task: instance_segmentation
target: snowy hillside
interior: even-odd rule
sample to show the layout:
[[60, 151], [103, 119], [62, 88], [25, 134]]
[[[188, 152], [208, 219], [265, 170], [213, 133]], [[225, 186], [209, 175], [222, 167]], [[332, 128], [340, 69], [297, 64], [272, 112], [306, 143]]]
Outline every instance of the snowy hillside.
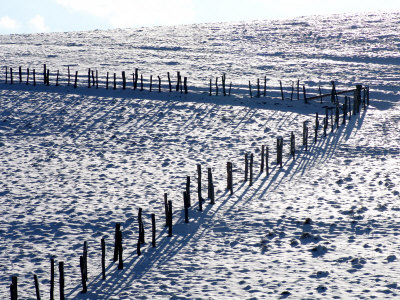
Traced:
[[[400, 296], [399, 230], [400, 226], [400, 137], [400, 76], [400, 13], [299, 18], [295, 20], [150, 28], [102, 31], [0, 36], [0, 251], [0, 299], [9, 299], [11, 276], [18, 275], [18, 294], [21, 299], [35, 299], [34, 274], [38, 275], [42, 298], [48, 298], [50, 291], [50, 257], [65, 263], [65, 294], [68, 299], [258, 298], [273, 299], [325, 298], [332, 299], [395, 298]], [[295, 90], [291, 101], [291, 86], [299, 80], [306, 88], [309, 96], [317, 95], [320, 85], [323, 93], [330, 93], [333, 79], [339, 91], [355, 88], [356, 84], [368, 85], [371, 91], [370, 106], [332, 131], [330, 119], [326, 138], [321, 127], [314, 143], [314, 122], [316, 112], [322, 125], [326, 105], [332, 107], [330, 97], [305, 104]], [[207, 197], [207, 168], [212, 168], [216, 194], [214, 206], [207, 198], [200, 213], [197, 198], [197, 163], [202, 166], [202, 194]], [[113, 261], [114, 229], [117, 222], [122, 223], [124, 270], [119, 270]], [[169, 71], [175, 84], [177, 70], [188, 77], [189, 93], [168, 92], [166, 77]], [[79, 260], [84, 241], [88, 241], [88, 293], [82, 294]], [[137, 67], [145, 80], [144, 91], [133, 90], [131, 76], [126, 90], [121, 90], [121, 70], [130, 75]], [[173, 203], [173, 237], [168, 237], [164, 214], [164, 192]], [[191, 206], [189, 225], [184, 222], [183, 197], [187, 176], [191, 176]], [[244, 180], [244, 153], [254, 153], [254, 181], [252, 187]], [[232, 95], [224, 98], [219, 81], [220, 95], [215, 97], [215, 78], [224, 73], [232, 84]], [[142, 208], [146, 241], [137, 257], [138, 208]], [[248, 85], [250, 80], [256, 97], [256, 80], [265, 76], [267, 80], [266, 96], [249, 98]], [[88, 89], [85, 75], [89, 68], [100, 72], [100, 87]], [[261, 145], [269, 146], [269, 176], [260, 172]], [[67, 67], [80, 73], [79, 87], [66, 86]], [[284, 140], [283, 168], [276, 164], [276, 139], [280, 135]], [[105, 89], [105, 72], [118, 74], [118, 89]], [[106, 281], [101, 278], [101, 237], [106, 239]], [[226, 164], [233, 162], [233, 196], [226, 189]], [[151, 248], [151, 213], [156, 214], [157, 248]], [[26, 68], [36, 69], [38, 85], [25, 84]], [[309, 122], [310, 134], [307, 152], [301, 141], [304, 120]], [[294, 161], [289, 152], [290, 133], [295, 133], [297, 153]], [[51, 70], [51, 86], [43, 86], [43, 63]], [[58, 272], [56, 265], [55, 297], [59, 299]], [[18, 66], [24, 69], [24, 83], [18, 81]], [[162, 93], [156, 92], [157, 76], [162, 78]], [[55, 86], [55, 73], [59, 69], [61, 86]], [[149, 75], [154, 77], [154, 91], [149, 91]], [[14, 70], [14, 84], [10, 85], [9, 66]], [[279, 80], [283, 83], [285, 101], [281, 100]], [[210, 77], [213, 81], [213, 97], [208, 95]], [[5, 84], [5, 66], [8, 74]]]

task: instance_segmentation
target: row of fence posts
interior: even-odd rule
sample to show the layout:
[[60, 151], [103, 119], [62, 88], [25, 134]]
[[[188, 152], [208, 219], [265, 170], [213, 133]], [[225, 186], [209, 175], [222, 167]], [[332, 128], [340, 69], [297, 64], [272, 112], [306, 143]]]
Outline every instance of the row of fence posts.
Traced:
[[[139, 77], [139, 71], [137, 67], [132, 75], [132, 84], [133, 90], [144, 90], [144, 79], [141, 73]], [[99, 88], [99, 77], [98, 70], [91, 70], [89, 67], [87, 77], [87, 87], [89, 88], [94, 87]], [[187, 77], [182, 77], [179, 71], [177, 73], [177, 81], [175, 91], [188, 94]], [[266, 97], [267, 81], [267, 77], [264, 75], [263, 87], [261, 87], [260, 80], [261, 79], [257, 78], [257, 92], [256, 97], [260, 98], [261, 96]], [[232, 82], [230, 82], [229, 89], [226, 84], [226, 75], [224, 72], [221, 77], [222, 87], [222, 92], [224, 96], [231, 96]], [[112, 84], [114, 90], [117, 89], [117, 73], [113, 73], [113, 82], [110, 82], [110, 73], [107, 71], [106, 76], [105, 88], [109, 90], [109, 85]], [[50, 71], [44, 63], [43, 68], [43, 85], [50, 86]], [[10, 83], [14, 84], [13, 69], [6, 66], [5, 69], [5, 83], [8, 84], [8, 77], [10, 77]], [[332, 86], [331, 95], [331, 103], [337, 103], [338, 98], [334, 81], [331, 81]], [[122, 89], [126, 90], [128, 80], [126, 72], [122, 70]], [[173, 90], [170, 73], [168, 71], [167, 76], [169, 93]], [[71, 73], [69, 65], [67, 68], [67, 85], [71, 86]], [[367, 87], [364, 91], [364, 103], [369, 102], [369, 88]], [[219, 88], [218, 81], [219, 77], [215, 77], [215, 95], [219, 96]], [[292, 80], [290, 99], [292, 101], [294, 97], [295, 87], [295, 82]], [[285, 98], [282, 82], [280, 79], [279, 82], [282, 102]], [[303, 98], [305, 103], [308, 103], [308, 99], [305, 85], [303, 85]], [[76, 71], [73, 85], [74, 89], [78, 87], [78, 71]], [[157, 76], [158, 80], [158, 92], [162, 92], [162, 81], [160, 76]], [[149, 86], [149, 91], [153, 92], [153, 75], [150, 75]], [[297, 100], [300, 100], [300, 80], [297, 80]], [[30, 75], [30, 69], [27, 67], [26, 74], [26, 84], [29, 85]], [[34, 68], [32, 74], [33, 85], [36, 86], [36, 71]], [[60, 73], [57, 69], [56, 78], [55, 86], [59, 86], [59, 81]], [[22, 83], [23, 79], [21, 65], [19, 68], [19, 82]], [[210, 79], [209, 88], [209, 94], [211, 97], [213, 92], [212, 83], [212, 79]], [[251, 81], [249, 81], [249, 90], [250, 98], [253, 98], [253, 95]], [[321, 89], [319, 85], [319, 96], [321, 103], [323, 97]], [[139, 78], [140, 80], [140, 89], [139, 86]], [[10, 73], [8, 76], [8, 70]]]
[[[354, 95], [353, 102], [351, 108], [350, 98], [345, 96], [343, 107], [343, 119], [342, 124], [346, 125], [346, 116], [350, 119], [352, 114], [356, 114], [360, 112], [361, 104], [366, 108], [369, 104], [369, 87], [357, 86]], [[122, 232], [120, 223], [116, 223], [115, 227], [114, 244], [114, 252], [113, 261], [118, 263], [118, 269], [120, 270], [124, 268], [123, 259]], [[82, 293], [87, 293], [88, 267], [88, 245], [85, 240], [83, 248], [83, 254], [80, 258], [80, 265], [82, 285]], [[184, 217], [184, 222], [189, 224], [189, 208], [192, 206], [191, 201], [191, 176], [186, 176], [186, 188], [183, 194], [185, 219]], [[165, 226], [168, 227], [168, 237], [172, 237], [173, 224], [172, 219], [173, 214], [172, 207], [172, 201], [168, 199], [167, 193], [164, 193], [165, 221]], [[249, 181], [249, 186], [253, 185], [253, 176], [254, 154], [245, 153], [244, 182]], [[142, 208], [138, 209], [138, 221], [139, 235], [137, 245], [137, 255], [141, 256], [141, 245], [145, 243], [145, 238], [144, 225], [142, 217]], [[260, 170], [260, 174], [266, 171], [266, 175], [269, 176], [269, 147], [262, 145], [261, 147]], [[197, 164], [197, 188], [199, 211], [203, 211], [202, 182], [202, 169], [200, 164]], [[215, 195], [212, 168], [207, 169], [208, 179], [208, 199], [210, 199], [210, 205], [215, 204]], [[276, 162], [281, 169], [283, 165], [283, 136], [278, 136], [276, 140], [276, 151], [277, 157]], [[59, 289], [60, 299], [65, 299], [64, 290], [65, 283], [64, 278], [64, 262], [59, 261]], [[233, 166], [232, 162], [227, 162], [226, 170], [227, 174], [227, 190], [233, 195]], [[54, 299], [55, 271], [55, 262], [54, 257], [51, 258], [50, 299]], [[308, 144], [309, 134], [308, 121], [303, 122], [302, 144], [305, 151], [308, 151]], [[101, 244], [102, 256], [101, 260], [102, 270], [102, 279], [106, 280], [105, 267], [105, 259], [106, 255], [105, 244], [105, 239], [101, 238]], [[17, 276], [12, 276], [12, 282], [10, 286], [11, 300], [15, 300], [18, 298], [17, 283]], [[335, 107], [335, 120], [333, 123], [333, 109], [331, 109], [331, 123], [333, 132], [335, 122], [338, 129], [340, 119], [338, 105], [338, 100]], [[155, 214], [151, 214], [152, 232], [152, 247], [156, 247], [156, 229]], [[295, 141], [295, 135], [291, 131], [290, 138], [290, 155], [295, 159], [296, 150]], [[315, 129], [314, 141], [316, 144], [318, 135], [319, 123], [319, 115], [316, 113], [314, 130]], [[329, 118], [327, 106], [325, 111], [324, 124], [324, 135], [325, 137]], [[37, 299], [40, 299], [40, 294], [38, 278], [34, 273], [35, 286]], [[362, 89], [365, 90], [362, 96]]]
[[[89, 88], [94, 87], [99, 88], [99, 77], [98, 70], [91, 70], [89, 67], [87, 77], [87, 87]], [[180, 91], [182, 93], [188, 94], [188, 78], [181, 76], [180, 72], [177, 72], [177, 78], [176, 91]], [[144, 79], [142, 73], [140, 77], [137, 67], [132, 75], [132, 82], [133, 90], [138, 90], [139, 77], [140, 79], [140, 91], [144, 91]], [[110, 83], [110, 73], [107, 71], [106, 76], [105, 88], [108, 89], [111, 83], [114, 90], [117, 89], [117, 74], [113, 72], [113, 81]], [[44, 63], [43, 68], [43, 85], [50, 86], [50, 71]], [[10, 84], [14, 84], [13, 69], [11, 68], [5, 67], [5, 83], [8, 84], [8, 78], [10, 78]], [[125, 71], [122, 71], [122, 88], [124, 91], [127, 87], [127, 76]], [[71, 86], [71, 73], [69, 65], [67, 71], [67, 86]], [[172, 85], [170, 73], [168, 71], [167, 76], [168, 80], [169, 92], [172, 92]], [[76, 70], [74, 80], [73, 87], [78, 88], [78, 72]], [[162, 92], [162, 84], [161, 77], [157, 75], [158, 81], [158, 92]], [[30, 69], [27, 67], [26, 74], [26, 85], [29, 85], [30, 75]], [[153, 88], [153, 75], [150, 75], [149, 86], [149, 91], [152, 92]], [[55, 86], [59, 86], [59, 81], [60, 73], [57, 69]], [[36, 86], [36, 70], [33, 68], [33, 85]], [[22, 83], [22, 67], [19, 67], [19, 82]]]

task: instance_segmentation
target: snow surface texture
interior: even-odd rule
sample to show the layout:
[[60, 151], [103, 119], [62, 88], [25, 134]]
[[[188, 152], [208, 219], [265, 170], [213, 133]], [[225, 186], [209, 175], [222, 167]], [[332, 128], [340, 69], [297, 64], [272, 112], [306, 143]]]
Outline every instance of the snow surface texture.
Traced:
[[[85, 74], [88, 67], [98, 67], [101, 74], [138, 68], [149, 77], [180, 71], [189, 77], [190, 94], [164, 93], [97, 89], [80, 88], [17, 84], [4, 85], [4, 73], [0, 74], [0, 161], [0, 299], [9, 298], [10, 275], [18, 275], [19, 297], [34, 298], [33, 272], [38, 275], [43, 298], [49, 295], [50, 256], [65, 263], [66, 297], [82, 299], [199, 298], [334, 298], [350, 299], [398, 297], [400, 268], [398, 258], [400, 167], [399, 46], [400, 13], [378, 15], [352, 15], [332, 17], [303, 18], [287, 21], [221, 24], [53, 34], [0, 36], [2, 66], [42, 69], [43, 62], [53, 71], [59, 69], [65, 75], [66, 65]], [[278, 80], [283, 80], [287, 99], [290, 82], [298, 78], [315, 94], [320, 82], [325, 93], [330, 89], [329, 80], [336, 80], [339, 90], [354, 87], [355, 83], [371, 85], [371, 106], [323, 139], [321, 128], [316, 145], [312, 140], [315, 113], [324, 114], [323, 106], [330, 102], [305, 104], [301, 101], [279, 100]], [[203, 196], [206, 196], [206, 167], [212, 167], [216, 189], [216, 204], [212, 206], [206, 201], [203, 212], [197, 212], [196, 166], [199, 162], [203, 167]], [[234, 97], [209, 97], [207, 84], [210, 77], [220, 76], [224, 72], [234, 85]], [[125, 268], [120, 271], [112, 260], [114, 226], [117, 221], [122, 223]], [[89, 246], [88, 294], [81, 294], [79, 260], [85, 240]], [[249, 98], [244, 90], [249, 81], [268, 76], [268, 94], [266, 98]], [[174, 236], [168, 239], [164, 225], [163, 192], [174, 202]], [[192, 204], [189, 224], [184, 224], [182, 195], [188, 175], [192, 176]], [[143, 207], [146, 243], [139, 258], [136, 254], [138, 207]], [[243, 183], [245, 152], [255, 153], [255, 178], [253, 186]], [[259, 173], [260, 146], [264, 144], [270, 146], [271, 172], [269, 177]], [[100, 240], [103, 236], [107, 240], [107, 280], [101, 280]], [[276, 136], [284, 136], [284, 166], [280, 170], [275, 163]], [[307, 153], [300, 146], [303, 120], [310, 120], [310, 145]], [[234, 170], [234, 196], [226, 190], [226, 161], [232, 161]], [[150, 213], [155, 213], [157, 222], [157, 248], [150, 248]], [[288, 142], [291, 130], [295, 132], [298, 152], [294, 161], [289, 155]], [[54, 294], [58, 299], [58, 282]]]

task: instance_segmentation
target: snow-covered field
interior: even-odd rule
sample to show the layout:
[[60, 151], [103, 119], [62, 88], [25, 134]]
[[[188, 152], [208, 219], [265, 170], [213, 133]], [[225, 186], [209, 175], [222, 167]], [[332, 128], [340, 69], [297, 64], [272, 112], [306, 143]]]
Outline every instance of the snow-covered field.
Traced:
[[[7, 300], [12, 275], [18, 275], [19, 298], [35, 299], [33, 273], [38, 275], [43, 299], [49, 297], [50, 257], [65, 263], [66, 297], [82, 299], [203, 298], [259, 298], [272, 299], [327, 298], [332, 299], [395, 298], [400, 296], [400, 244], [398, 237], [400, 226], [400, 136], [400, 71], [400, 13], [300, 18], [296, 20], [151, 28], [52, 34], [0, 36], [2, 66], [13, 67], [16, 83], [18, 66], [36, 68], [40, 80], [44, 62], [52, 72], [51, 86], [16, 84], [5, 84], [4, 68], [0, 73], [0, 297]], [[323, 138], [321, 128], [317, 142], [313, 143], [313, 124], [316, 111], [323, 117], [325, 105], [331, 105], [329, 98], [311, 103], [289, 99], [291, 82], [298, 80], [306, 84], [309, 95], [315, 94], [320, 83], [324, 92], [330, 92], [330, 81], [335, 80], [338, 90], [353, 88], [358, 83], [371, 86], [371, 106]], [[121, 90], [86, 88], [83, 76], [78, 90], [64, 85], [67, 66], [83, 75], [89, 67], [98, 70], [104, 80], [105, 72], [131, 72], [137, 67], [146, 78], [160, 75], [163, 79], [163, 93], [149, 92], [146, 80], [145, 91]], [[203, 166], [203, 196], [207, 194], [207, 167], [212, 167], [216, 191], [216, 204], [211, 206], [206, 199], [203, 212], [197, 211], [196, 164]], [[208, 96], [208, 80], [224, 73], [233, 84], [232, 97]], [[112, 261], [114, 226], [117, 221], [122, 225], [125, 265], [122, 271]], [[166, 91], [166, 73], [177, 71], [188, 77], [189, 95]], [[85, 240], [89, 244], [88, 294], [81, 294], [79, 260]], [[188, 174], [192, 179], [192, 204], [189, 224], [184, 224], [182, 195]], [[267, 98], [249, 98], [247, 84], [265, 76], [267, 80]], [[174, 235], [169, 239], [164, 223], [164, 192], [173, 203]], [[135, 254], [138, 232], [137, 214], [139, 207], [143, 208], [146, 239], [140, 258]], [[252, 187], [244, 182], [244, 153], [255, 153], [255, 179]], [[270, 175], [259, 174], [261, 145], [270, 146]], [[107, 245], [107, 279], [101, 280], [100, 241], [105, 236]], [[226, 191], [226, 161], [234, 162], [234, 195]], [[276, 136], [284, 137], [284, 167], [276, 167]], [[308, 152], [301, 145], [302, 122], [309, 119], [310, 135]], [[152, 248], [150, 242], [151, 212], [157, 215], [157, 248]], [[296, 134], [297, 153], [294, 161], [289, 155], [289, 139], [291, 130]], [[54, 72], [58, 68], [63, 75], [63, 86], [54, 86]], [[280, 100], [279, 79], [284, 83], [286, 101]], [[58, 299], [58, 282], [54, 293]]]

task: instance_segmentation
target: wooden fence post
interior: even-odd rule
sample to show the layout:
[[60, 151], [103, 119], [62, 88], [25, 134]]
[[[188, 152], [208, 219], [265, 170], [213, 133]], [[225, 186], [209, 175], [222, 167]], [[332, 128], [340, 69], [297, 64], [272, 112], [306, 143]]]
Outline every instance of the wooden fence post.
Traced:
[[105, 239], [103, 238], [102, 237], [101, 242], [102, 256], [101, 260], [102, 270], [102, 280], [105, 280], [106, 279], [105, 266], [105, 260], [106, 252], [105, 243]]
[[176, 92], [179, 92], [180, 84], [180, 77], [181, 79], [180, 73], [181, 72], [177, 71], [177, 81], [176, 88]]
[[87, 293], [87, 289], [85, 275], [85, 266], [84, 257], [82, 256], [80, 256], [80, 265], [81, 275], [82, 289], [81, 293]]
[[86, 281], [88, 280], [87, 277], [87, 270], [88, 268], [87, 263], [88, 247], [87, 241], [85, 241], [84, 244], [83, 253], [84, 273], [84, 277]]
[[17, 300], [18, 298], [18, 283], [17, 285], [18, 280], [17, 276], [12, 276], [12, 284], [10, 285], [11, 299], [12, 300]]
[[201, 169], [201, 165], [199, 164], [197, 164], [197, 175], [198, 193], [199, 211], [202, 211], [202, 200], [203, 202], [201, 187], [202, 176]]
[[56, 86], [59, 86], [59, 82], [58, 84], [59, 80], [59, 70], [57, 70], [56, 81]]
[[277, 164], [281, 165], [280, 166], [280, 168], [282, 168], [283, 156], [283, 138], [281, 137], [277, 137]]
[[257, 80], [257, 98], [260, 98], [260, 81], [258, 77]]
[[50, 71], [51, 70], [47, 69], [47, 73], [46, 77], [47, 81], [47, 86], [51, 85], [50, 84]]
[[142, 73], [140, 79], [141, 77], [141, 86], [140, 91], [143, 91], [144, 89], [143, 75]]
[[317, 140], [317, 136], [319, 127], [319, 121], [318, 112], [316, 113], [315, 126], [315, 134], [314, 141], [316, 144]]
[[184, 93], [187, 94], [188, 94], [187, 79], [187, 77], [184, 77]]
[[10, 68], [10, 83], [13, 84], [13, 70], [14, 69]]
[[35, 69], [33, 69], [33, 85], [36, 86], [36, 78]]
[[227, 189], [229, 190], [231, 195], [233, 194], [233, 169], [232, 164], [231, 162], [227, 162]]
[[37, 300], [41, 300], [40, 289], [38, 278], [36, 274], [34, 274], [34, 281], [35, 285], [36, 297]]
[[171, 237], [172, 237], [172, 218], [173, 214], [172, 209], [172, 202], [170, 199], [168, 202], [168, 236]]
[[91, 71], [89, 67], [88, 70], [88, 88], [91, 88]]
[[171, 73], [167, 72], [168, 81], [169, 85], [169, 92], [172, 92], [172, 86], [171, 81], [170, 74]]
[[185, 223], [189, 223], [188, 208], [189, 208], [188, 197], [187, 193], [185, 190], [183, 193], [184, 207], [185, 219]]
[[296, 153], [295, 146], [295, 136], [292, 130], [291, 135], [291, 144], [290, 142], [291, 155], [293, 156], [293, 160], [295, 160], [295, 151]]
[[216, 96], [218, 96], [218, 90], [219, 92], [218, 85], [218, 77], [216, 77], [215, 86], [216, 84]]
[[323, 120], [324, 128], [323, 126], [324, 136], [325, 138], [327, 135], [326, 131], [327, 131], [328, 124], [328, 120], [327, 117], [324, 117]]
[[123, 255], [122, 238], [122, 231], [118, 231], [117, 237], [118, 241], [118, 261], [119, 261], [118, 265], [118, 269], [121, 270], [123, 269]]
[[208, 168], [208, 197], [210, 200], [210, 204], [215, 204], [215, 198], [214, 187], [212, 175], [212, 169], [210, 168]]
[[118, 252], [119, 254], [118, 250], [119, 244], [118, 237], [118, 233], [120, 230], [120, 223], [116, 223], [115, 229], [114, 250], [114, 255], [113, 260], [115, 263], [118, 259]]
[[96, 89], [98, 89], [98, 80], [99, 82], [98, 77], [98, 70], [96, 70]]
[[166, 219], [165, 226], [167, 227], [169, 223], [168, 224], [169, 220], [169, 215], [168, 206], [167, 193], [164, 193], [164, 202], [165, 218]]
[[281, 97], [282, 101], [284, 101], [284, 94], [283, 89], [282, 82], [283, 81], [279, 80], [280, 85]]
[[226, 85], [225, 87], [226, 81], [226, 76], [224, 72], [222, 76], [222, 81], [223, 95], [226, 96]]
[[264, 157], [265, 147], [263, 144], [261, 147], [261, 162], [260, 169], [260, 173], [263, 173], [264, 169]]
[[299, 102], [300, 98], [300, 89], [299, 91], [300, 85], [300, 81], [298, 78], [297, 83], [297, 99]]
[[138, 72], [138, 68], [135, 68], [135, 75], [134, 86], [134, 90], [138, 89], [137, 88], [137, 85], [139, 76]]
[[113, 88], [115, 91], [116, 87], [116, 73], [114, 73], [114, 78], [113, 76], [114, 82], [114, 86]]
[[210, 77], [209, 91], [209, 96], [212, 96], [212, 80]]
[[245, 177], [244, 181], [247, 182], [248, 178], [248, 155], [249, 154], [245, 153]]
[[59, 264], [59, 286], [60, 300], [64, 300], [65, 299], [64, 290], [65, 285], [64, 274], [64, 262], [60, 261]]
[[139, 237], [141, 244], [144, 244], [145, 242], [144, 230], [144, 226], [142, 218], [142, 208], [139, 208], [138, 211], [138, 219], [139, 233]]
[[292, 82], [291, 91], [291, 93], [290, 100], [293, 101], [294, 87], [294, 81], [290, 81]]
[[161, 78], [162, 77], [158, 76], [159, 85], [158, 86], [158, 91], [160, 94], [161, 90]]
[[29, 75], [30, 71], [29, 73], [29, 68], [27, 68], [27, 74], [26, 81], [26, 85], [29, 85], [29, 77], [30, 73]]
[[305, 85], [303, 85], [303, 92], [305, 104], [307, 104], [308, 103], [307, 98]]
[[152, 226], [152, 247], [156, 247], [156, 231], [155, 214], [153, 213], [151, 214]]
[[150, 75], [150, 81], [149, 92], [152, 92], [152, 87], [153, 77], [154, 76]]
[[47, 73], [46, 68], [46, 64], [44, 64], [43, 67], [43, 82], [45, 86], [47, 83], [46, 75]]
[[335, 109], [335, 121], [337, 129], [339, 126], [339, 119], [340, 117], [339, 112], [340, 114], [339, 107], [339, 103], [337, 103]]
[[9, 67], [5, 66], [5, 84], [9, 83], [8, 82], [8, 68]]
[[77, 88], [78, 76], [78, 71], [76, 71], [75, 74], [74, 88]]
[[125, 71], [122, 71], [122, 80], [123, 90], [127, 89], [126, 88], [126, 76]]
[[51, 261], [51, 267], [50, 284], [50, 300], [54, 300], [54, 294], [55, 276], [55, 266], [54, 257], [52, 257], [50, 263]]
[[254, 156], [252, 152], [250, 155], [250, 162], [249, 171], [250, 175], [249, 178], [250, 178], [249, 182], [249, 186], [252, 186], [253, 182], [253, 168]]
[[252, 95], [252, 90], [251, 83], [249, 80], [249, 88], [250, 98], [254, 97]]
[[19, 83], [22, 83], [22, 68], [23, 67], [19, 66]]
[[191, 202], [190, 189], [190, 185], [191, 179], [190, 181], [190, 176], [187, 176], [186, 187], [187, 199], [188, 203], [188, 207], [191, 207]]
[[269, 148], [267, 145], [266, 150], [265, 162], [266, 168], [266, 175], [269, 176]]
[[70, 80], [71, 76], [70, 72], [70, 68], [68, 65], [67, 69], [68, 77], [67, 85], [70, 86]]

